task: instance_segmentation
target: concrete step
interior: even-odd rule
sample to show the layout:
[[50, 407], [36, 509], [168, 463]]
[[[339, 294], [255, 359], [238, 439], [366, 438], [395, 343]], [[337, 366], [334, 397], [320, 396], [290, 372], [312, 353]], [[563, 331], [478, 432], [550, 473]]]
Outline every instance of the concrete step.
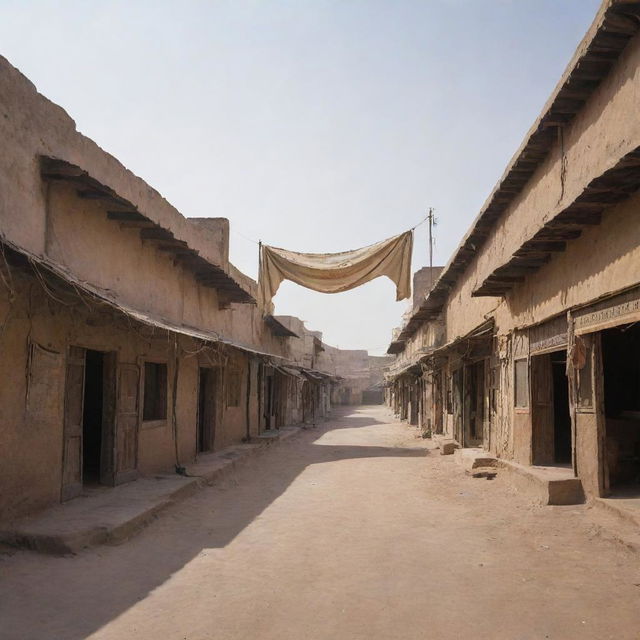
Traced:
[[452, 455], [460, 447], [457, 441], [449, 437], [445, 436], [441, 434], [435, 434], [432, 436], [432, 440], [437, 448], [440, 450], [441, 455]]
[[132, 482], [115, 487], [101, 486], [89, 489], [81, 496], [68, 502], [54, 506], [38, 514], [0, 526], [0, 542], [45, 553], [60, 555], [77, 553], [85, 548], [102, 544], [118, 544], [133, 536], [169, 506], [191, 495], [204, 486], [212, 484], [273, 443], [291, 438], [301, 431], [299, 427], [286, 427], [265, 438], [257, 438], [251, 443], [234, 446], [215, 453], [199, 455], [197, 462], [186, 466], [187, 476], [169, 473], [140, 478]]
[[455, 451], [454, 458], [457, 463], [467, 470], [484, 467], [483, 468], [497, 467], [497, 459], [490, 455], [480, 448], [463, 448]]
[[465, 473], [469, 475], [474, 478], [482, 478], [490, 480], [496, 477], [498, 470], [495, 466], [490, 466], [488, 467], [476, 467], [465, 469]]
[[497, 459], [496, 463], [499, 469], [503, 469], [509, 473], [514, 484], [519, 489], [528, 493], [542, 504], [547, 505], [563, 505], [582, 504], [585, 500], [583, 489], [580, 479], [575, 477], [571, 468], [565, 467], [555, 467], [527, 466], [503, 459]]

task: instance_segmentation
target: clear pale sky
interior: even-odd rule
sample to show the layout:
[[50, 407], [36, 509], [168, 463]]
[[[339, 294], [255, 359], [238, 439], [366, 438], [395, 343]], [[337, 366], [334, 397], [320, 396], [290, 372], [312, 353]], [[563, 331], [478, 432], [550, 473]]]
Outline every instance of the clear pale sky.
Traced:
[[[0, 1], [0, 52], [33, 81], [41, 93], [65, 108], [83, 132], [153, 186], [186, 216], [225, 216], [231, 220], [231, 260], [249, 276], [257, 278], [257, 246], [247, 238], [298, 251], [329, 252], [358, 248], [401, 232], [422, 220], [429, 205], [437, 215], [435, 264], [445, 264], [539, 112], [593, 18], [599, 4], [597, 0], [302, 0], [290, 1], [198, 0]], [[277, 313], [297, 315], [334, 345], [383, 353], [407, 303], [395, 303], [395, 287], [384, 277], [351, 292], [327, 296], [284, 282], [275, 300]], [[428, 263], [425, 226], [415, 232], [414, 269]]]

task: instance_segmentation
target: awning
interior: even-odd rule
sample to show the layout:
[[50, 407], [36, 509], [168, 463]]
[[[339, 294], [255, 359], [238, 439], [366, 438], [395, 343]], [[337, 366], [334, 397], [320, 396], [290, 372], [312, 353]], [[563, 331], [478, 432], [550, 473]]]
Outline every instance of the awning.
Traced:
[[300, 371], [291, 367], [280, 365], [276, 366], [276, 368], [279, 371], [287, 375], [294, 377], [298, 379], [304, 379], [304, 377]]
[[143, 324], [204, 341], [214, 343], [222, 343], [243, 351], [257, 355], [284, 360], [282, 356], [262, 351], [212, 331], [207, 331], [185, 325], [180, 325], [161, 317], [136, 309], [114, 299], [109, 291], [101, 289], [74, 276], [64, 267], [48, 259], [34, 254], [15, 245], [6, 239], [0, 238], [0, 242], [17, 254], [28, 264], [33, 268], [42, 268], [54, 277], [75, 289], [79, 289], [101, 303], [110, 307]]
[[404, 375], [408, 374], [416, 376], [420, 376], [422, 373], [422, 369], [419, 363], [421, 361], [407, 363], [407, 364], [395, 371], [390, 371], [387, 373], [388, 379], [396, 379]]
[[430, 356], [437, 356], [445, 353], [466, 341], [478, 339], [487, 339], [492, 337], [494, 329], [493, 320], [490, 320], [480, 325], [465, 335], [457, 338], [433, 350]]

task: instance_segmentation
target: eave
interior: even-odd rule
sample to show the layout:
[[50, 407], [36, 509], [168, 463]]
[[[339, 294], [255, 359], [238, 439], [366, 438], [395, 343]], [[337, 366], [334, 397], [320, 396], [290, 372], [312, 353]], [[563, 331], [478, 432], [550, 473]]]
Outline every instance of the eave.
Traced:
[[154, 244], [157, 250], [172, 255], [176, 264], [181, 264], [192, 272], [199, 285], [216, 289], [220, 299], [220, 306], [224, 308], [230, 303], [246, 303], [255, 304], [254, 297], [229, 275], [222, 266], [213, 263], [199, 255], [198, 251], [188, 246], [188, 243], [175, 237], [173, 233], [144, 215], [129, 201], [118, 195], [113, 189], [91, 177], [85, 170], [64, 160], [47, 156], [40, 156], [40, 168], [42, 179], [49, 181], [66, 182], [75, 187], [78, 196], [85, 199], [99, 200], [107, 205], [108, 209], [106, 215], [107, 219], [119, 224], [124, 228], [137, 229], [142, 240]]
[[579, 196], [569, 205], [544, 224], [542, 228], [528, 240], [503, 264], [494, 270], [471, 294], [476, 297], [487, 296], [496, 297], [503, 296], [530, 275], [534, 273], [550, 260], [553, 253], [566, 251], [567, 242], [578, 238], [585, 227], [599, 224], [602, 214], [605, 209], [630, 197], [640, 188], [640, 146], [633, 151], [627, 154], [610, 169], [597, 178], [591, 181]]
[[279, 321], [272, 315], [265, 315], [264, 318], [265, 323], [270, 329], [273, 335], [280, 337], [294, 337], [299, 338], [299, 335], [292, 331]]
[[[439, 316], [453, 287], [472, 262], [489, 236], [495, 224], [520, 193], [546, 158], [558, 139], [559, 131], [571, 122], [610, 71], [629, 41], [640, 29], [640, 0], [610, 0], [599, 12], [594, 23], [578, 48], [556, 88], [494, 189], [429, 294], [409, 320], [397, 338], [397, 342], [403, 342], [412, 336], [420, 325]], [[532, 268], [540, 268], [533, 263]]]
[[404, 350], [405, 346], [405, 340], [395, 340], [390, 343], [386, 353], [390, 355], [395, 355], [400, 353]]

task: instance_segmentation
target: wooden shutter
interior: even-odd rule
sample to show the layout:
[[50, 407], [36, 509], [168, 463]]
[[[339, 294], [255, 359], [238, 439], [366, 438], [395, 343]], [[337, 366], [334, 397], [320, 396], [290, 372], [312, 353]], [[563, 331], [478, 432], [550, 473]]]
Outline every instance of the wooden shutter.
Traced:
[[77, 496], [82, 492], [82, 443], [85, 366], [85, 349], [71, 346], [67, 356], [64, 410], [62, 479], [61, 496], [62, 502]]
[[117, 378], [117, 392], [114, 459], [115, 463], [114, 484], [121, 484], [137, 478], [137, 448], [139, 413], [139, 367], [134, 364], [119, 364]]

